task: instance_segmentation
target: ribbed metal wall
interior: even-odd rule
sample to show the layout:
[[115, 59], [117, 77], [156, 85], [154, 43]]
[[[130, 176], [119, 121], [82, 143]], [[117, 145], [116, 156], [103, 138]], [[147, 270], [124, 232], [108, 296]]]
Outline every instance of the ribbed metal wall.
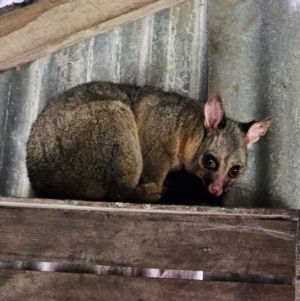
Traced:
[[300, 115], [298, 111], [300, 107], [300, 0], [256, 0], [236, 1], [210, 0], [208, 9], [209, 47], [209, 92], [220, 91], [225, 99], [226, 109], [230, 115], [244, 121], [263, 118], [269, 115], [273, 115], [273, 123], [268, 135], [252, 148], [249, 158], [249, 168], [242, 182], [230, 191], [228, 198], [230, 203], [246, 206], [300, 207]]
[[147, 84], [194, 97], [204, 102], [208, 93], [220, 92], [225, 99], [225, 106], [230, 116], [241, 121], [247, 121], [273, 115], [274, 121], [270, 133], [250, 150], [248, 171], [240, 183], [230, 190], [226, 200], [228, 205], [239, 206], [300, 207], [300, 153], [299, 148], [300, 140], [297, 108], [300, 104], [299, 94], [300, 86], [300, 0], [274, 0], [270, 1], [258, 0], [188, 0], [182, 4], [121, 27], [36, 61], [17, 70], [9, 70], [0, 75], [0, 194], [4, 196], [28, 196], [30, 192], [25, 163], [26, 143], [31, 125], [49, 99], [67, 89], [82, 83], [95, 80], [102, 80], [143, 85]]

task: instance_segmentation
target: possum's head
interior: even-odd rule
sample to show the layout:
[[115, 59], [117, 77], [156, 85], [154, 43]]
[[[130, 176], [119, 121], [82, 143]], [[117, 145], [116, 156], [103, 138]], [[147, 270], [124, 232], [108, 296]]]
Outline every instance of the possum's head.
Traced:
[[222, 98], [218, 95], [213, 95], [206, 103], [204, 109], [204, 120], [205, 136], [197, 153], [196, 160], [197, 160], [195, 174], [202, 179], [209, 192], [215, 196], [220, 196], [225, 191], [228, 186], [233, 184], [236, 180], [243, 172], [246, 166], [247, 150], [251, 144], [255, 142], [266, 133], [271, 123], [271, 116], [259, 122], [253, 122], [246, 124], [237, 122], [225, 117], [222, 102]]

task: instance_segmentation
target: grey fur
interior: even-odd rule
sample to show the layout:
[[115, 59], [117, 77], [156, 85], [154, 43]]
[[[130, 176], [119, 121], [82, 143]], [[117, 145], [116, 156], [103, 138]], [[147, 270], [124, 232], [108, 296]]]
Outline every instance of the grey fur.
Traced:
[[[102, 199], [153, 202], [158, 201], [163, 191], [163, 182], [169, 172], [183, 167], [200, 177], [208, 188], [218, 178], [222, 177], [220, 193], [235, 181], [228, 176], [229, 169], [236, 165], [240, 166], [239, 175], [243, 172], [246, 164], [247, 150], [246, 138], [248, 129], [244, 125], [222, 116], [215, 128], [206, 125], [203, 107], [198, 101], [177, 95], [166, 93], [151, 87], [143, 88], [111, 83], [95, 82], [78, 86], [64, 93], [49, 103], [33, 125], [27, 146], [27, 162], [28, 174], [33, 188], [38, 196], [46, 197], [98, 200]], [[203, 157], [209, 153], [218, 160], [218, 169], [211, 170], [203, 165]]]

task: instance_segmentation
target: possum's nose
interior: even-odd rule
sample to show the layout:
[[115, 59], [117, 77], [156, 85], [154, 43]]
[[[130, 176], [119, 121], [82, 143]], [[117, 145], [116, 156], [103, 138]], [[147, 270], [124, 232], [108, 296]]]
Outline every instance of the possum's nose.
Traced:
[[208, 186], [208, 191], [212, 194], [217, 197], [221, 195], [223, 192], [223, 188], [221, 186], [217, 185], [214, 185], [213, 183]]

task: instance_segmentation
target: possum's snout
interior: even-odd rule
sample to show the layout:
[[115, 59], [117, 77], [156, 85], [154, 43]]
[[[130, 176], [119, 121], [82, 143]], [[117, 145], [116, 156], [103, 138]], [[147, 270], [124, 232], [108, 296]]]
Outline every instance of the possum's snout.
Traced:
[[209, 185], [208, 188], [209, 193], [210, 193], [217, 197], [221, 195], [223, 192], [223, 187], [218, 185], [216, 185], [213, 183]]
[[213, 174], [211, 182], [207, 185], [208, 192], [217, 197], [218, 197], [223, 193], [226, 179], [226, 175], [223, 175], [225, 174], [221, 172], [217, 172]]

